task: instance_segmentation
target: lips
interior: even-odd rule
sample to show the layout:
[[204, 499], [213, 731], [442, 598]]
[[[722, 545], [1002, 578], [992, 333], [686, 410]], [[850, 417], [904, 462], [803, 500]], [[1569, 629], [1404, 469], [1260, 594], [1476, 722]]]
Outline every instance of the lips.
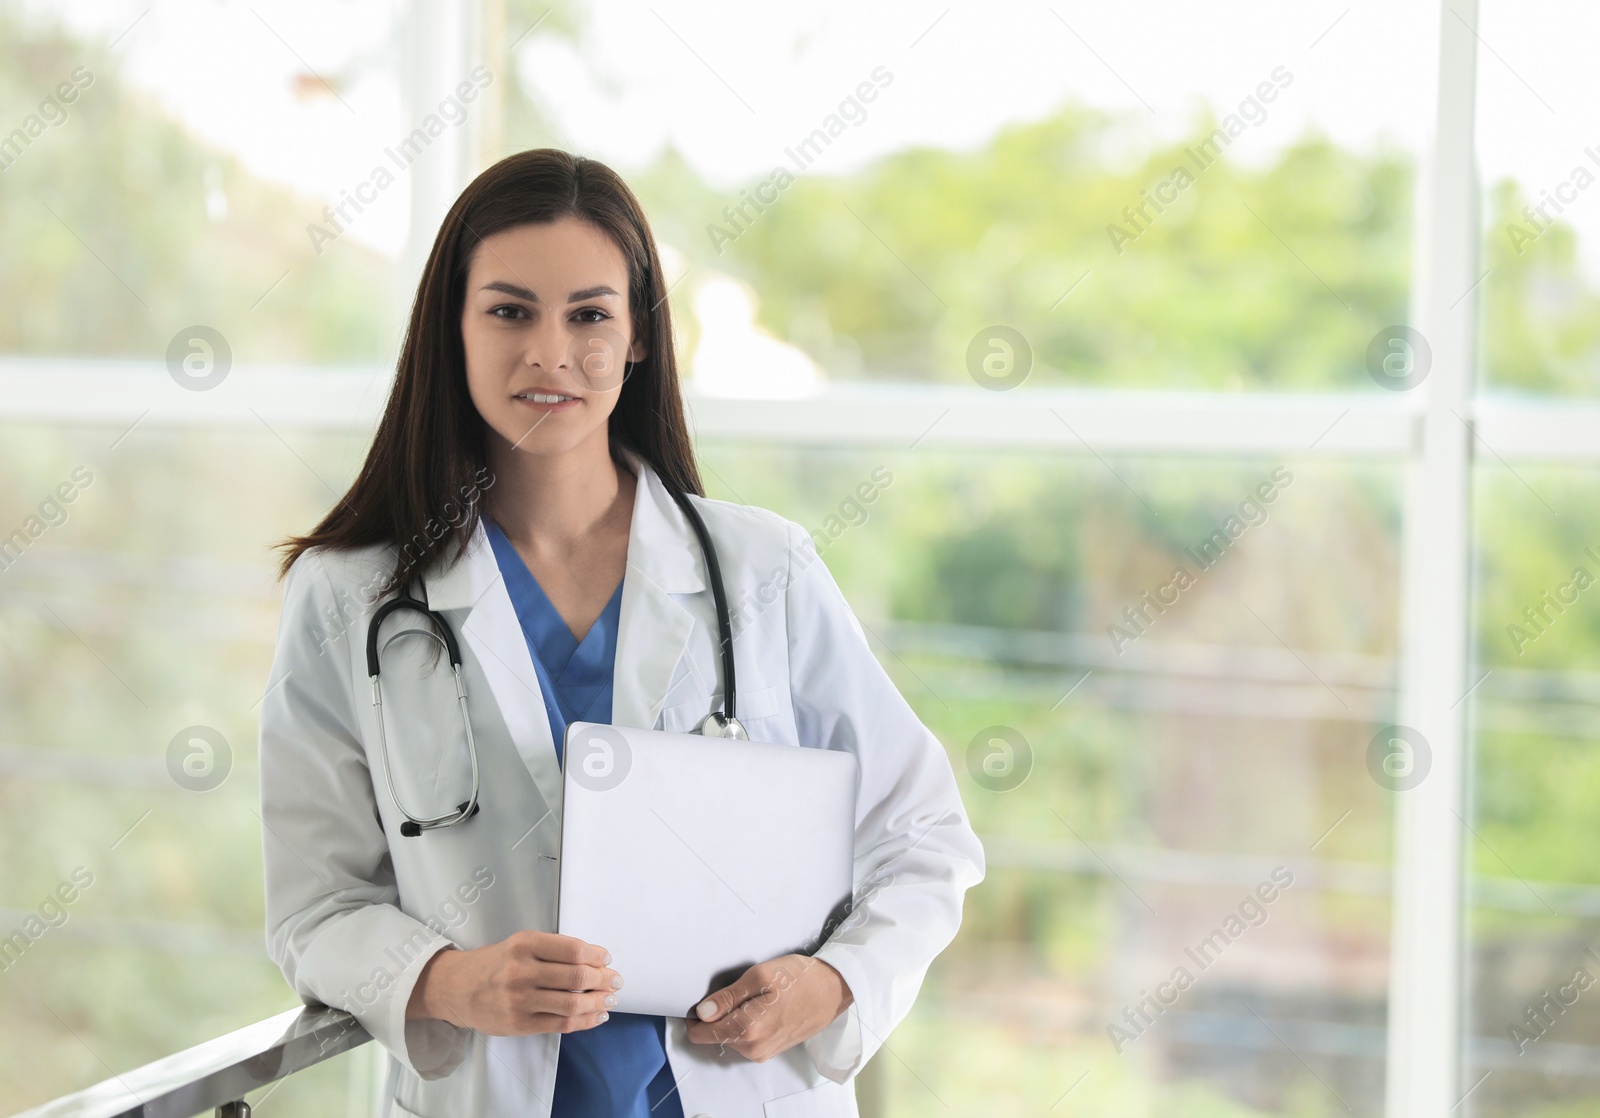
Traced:
[[526, 400], [539, 404], [556, 404], [575, 401], [578, 397], [553, 391], [537, 390], [531, 390], [526, 392], [515, 394], [513, 398]]

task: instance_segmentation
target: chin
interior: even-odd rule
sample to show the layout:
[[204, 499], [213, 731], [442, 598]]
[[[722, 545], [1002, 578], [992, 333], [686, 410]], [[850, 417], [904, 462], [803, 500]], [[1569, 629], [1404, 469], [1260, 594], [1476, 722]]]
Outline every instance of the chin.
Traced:
[[[595, 429], [573, 430], [560, 422], [562, 417], [553, 415], [529, 433], [524, 417], [518, 416], [509, 422], [494, 425], [496, 432], [504, 441], [505, 449], [539, 457], [557, 457], [577, 450], [596, 435]], [[603, 424], [599, 429], [603, 435]]]

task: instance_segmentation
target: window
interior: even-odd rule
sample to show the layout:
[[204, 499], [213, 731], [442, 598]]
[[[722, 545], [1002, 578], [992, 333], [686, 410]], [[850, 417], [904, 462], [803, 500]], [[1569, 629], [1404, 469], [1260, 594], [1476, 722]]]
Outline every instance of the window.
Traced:
[[[293, 1004], [262, 950], [254, 723], [273, 647], [278, 597], [270, 544], [313, 523], [354, 477], [383, 399], [420, 263], [445, 208], [472, 173], [510, 151], [555, 144], [608, 160], [640, 193], [662, 248], [700, 454], [712, 496], [770, 507], [814, 530], [887, 670], [946, 747], [991, 867], [911, 1016], [861, 1081], [863, 1113], [1264, 1114], [1516, 1114], [1592, 1103], [1595, 881], [1587, 856], [1594, 616], [1600, 537], [1588, 512], [1597, 457], [1590, 198], [1581, 55], [1594, 15], [1558, 0], [1291, 11], [1263, 4], [936, 8], [826, 5], [779, 11], [522, 3], [106, 6], [17, 2], [0, 7], [0, 210], [10, 231], [0, 288], [22, 310], [0, 324], [0, 542], [0, 718], [0, 835], [14, 859], [0, 898], [0, 934], [66, 891], [0, 978], [0, 1085], [28, 1106]], [[361, 1056], [284, 1085], [278, 1103], [308, 1114], [360, 1112], [376, 1084]]]

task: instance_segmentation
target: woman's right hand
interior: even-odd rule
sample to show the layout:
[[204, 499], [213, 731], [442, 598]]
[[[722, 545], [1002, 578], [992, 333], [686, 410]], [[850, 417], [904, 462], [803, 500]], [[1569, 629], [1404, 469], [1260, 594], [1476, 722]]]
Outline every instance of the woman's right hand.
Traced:
[[591, 1028], [605, 1021], [623, 979], [606, 965], [611, 956], [604, 949], [572, 936], [525, 930], [494, 944], [471, 950], [449, 948], [435, 953], [420, 973], [407, 1006], [407, 1019], [436, 1018], [489, 1035], [523, 1035], [552, 1032], [566, 1033]]

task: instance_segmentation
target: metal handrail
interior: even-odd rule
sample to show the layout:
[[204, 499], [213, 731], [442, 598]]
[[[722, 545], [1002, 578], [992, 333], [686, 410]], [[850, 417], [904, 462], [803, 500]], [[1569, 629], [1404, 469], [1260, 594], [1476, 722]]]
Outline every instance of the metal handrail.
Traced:
[[14, 1118], [189, 1118], [213, 1109], [220, 1118], [247, 1118], [251, 1111], [243, 1096], [370, 1041], [372, 1036], [348, 1013], [323, 1006], [289, 1011], [106, 1080], [100, 1084], [20, 1114]]

